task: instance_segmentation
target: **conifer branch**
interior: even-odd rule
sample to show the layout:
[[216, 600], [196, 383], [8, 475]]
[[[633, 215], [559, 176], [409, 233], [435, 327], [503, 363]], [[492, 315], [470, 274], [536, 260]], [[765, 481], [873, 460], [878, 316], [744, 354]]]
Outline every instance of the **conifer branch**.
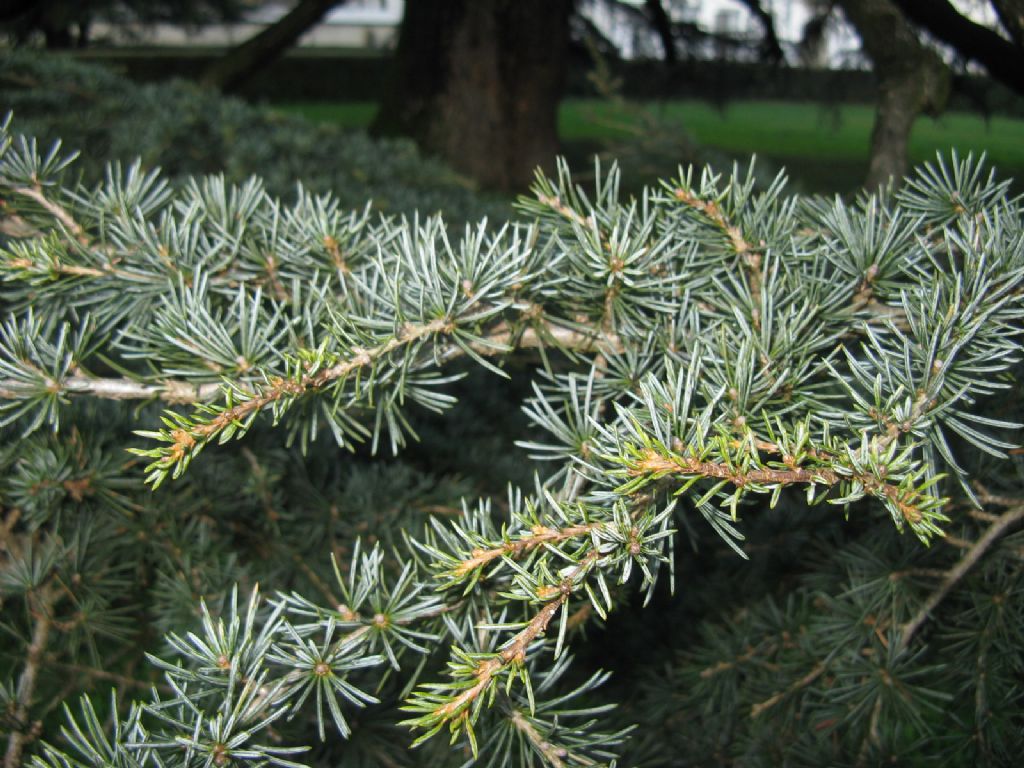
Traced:
[[931, 593], [918, 611], [901, 629], [900, 648], [907, 648], [917, 633], [927, 621], [934, 611], [946, 598], [950, 592], [1009, 528], [1024, 519], [1024, 503], [1006, 510], [985, 531], [973, 546], [965, 552], [955, 566], [948, 571], [939, 586]]
[[594, 220], [586, 218], [581, 215], [571, 207], [567, 205], [558, 196], [539, 193], [536, 196], [538, 202], [555, 212], [569, 221], [582, 227], [591, 227]]
[[[150, 384], [125, 378], [105, 378], [76, 374], [53, 383], [53, 388], [60, 394], [91, 397], [113, 400], [141, 400], [158, 399], [173, 404], [188, 404], [211, 401], [221, 392], [221, 385], [217, 383], [194, 383], [177, 380], [171, 380]], [[18, 399], [32, 393], [24, 385], [12, 380], [0, 380], [0, 399]]]
[[17, 684], [15, 705], [13, 715], [14, 725], [9, 736], [4, 759], [4, 768], [20, 768], [23, 749], [29, 736], [29, 725], [30, 709], [34, 702], [35, 692], [42, 663], [54, 625], [52, 612], [55, 604], [59, 599], [60, 592], [55, 585], [47, 583], [29, 596], [33, 626], [31, 640], [26, 651], [23, 668]]
[[589, 535], [602, 524], [589, 523], [558, 529], [554, 529], [539, 525], [531, 529], [530, 533], [520, 538], [508, 541], [501, 546], [488, 549], [474, 549], [467, 558], [451, 569], [452, 575], [460, 578], [486, 565], [496, 559], [502, 557], [518, 558], [543, 545], [558, 543], [572, 538]]
[[558, 593], [555, 597], [545, 602], [524, 627], [502, 646], [498, 652], [478, 662], [471, 673], [472, 683], [450, 698], [444, 697], [443, 703], [437, 702], [438, 696], [433, 694], [414, 695], [406, 709], [425, 713], [419, 717], [404, 722], [407, 726], [431, 729], [428, 736], [447, 723], [455, 723], [454, 727], [471, 727], [475, 716], [472, 709], [477, 701], [488, 691], [503, 671], [513, 665], [520, 666], [525, 663], [529, 648], [537, 638], [544, 634], [552, 620], [567, 602], [579, 584], [600, 557], [597, 550], [591, 549], [551, 591]]
[[91, 241], [83, 228], [66, 209], [45, 195], [42, 185], [37, 182], [31, 186], [18, 186], [11, 189], [13, 193], [32, 200], [60, 222], [79, 244], [86, 247], [91, 246]]
[[[509, 717], [512, 724], [534, 747], [552, 768], [566, 768], [566, 759], [571, 756], [568, 750], [545, 739], [524, 714], [520, 709], [513, 708]], [[583, 755], [571, 753], [572, 763], [583, 766], [595, 766], [596, 762]]]
[[475, 671], [476, 683], [471, 687], [466, 689], [434, 712], [434, 717], [443, 722], [464, 714], [477, 698], [487, 690], [498, 673], [506, 667], [514, 663], [522, 664], [525, 660], [527, 650], [536, 638], [544, 633], [552, 619], [568, 599], [570, 591], [563, 588], [558, 597], [545, 604], [522, 630], [495, 656], [481, 663]]
[[[184, 405], [213, 401], [220, 393], [223, 385], [215, 382], [196, 383], [182, 380], [164, 379], [153, 384], [121, 377], [109, 378], [78, 373], [51, 383], [54, 391], [63, 395], [84, 396], [113, 400], [143, 400], [158, 399], [171, 404]], [[514, 347], [525, 350], [545, 349], [553, 345], [574, 352], [586, 353], [602, 350], [621, 353], [624, 345], [616, 335], [569, 328], [556, 322], [539, 320], [517, 333], [504, 322], [498, 323], [492, 331], [483, 337], [486, 342], [472, 342], [468, 345], [476, 353], [486, 356], [500, 355], [499, 347]], [[410, 337], [390, 342], [373, 352], [368, 361], [362, 352], [346, 363], [340, 363], [318, 377], [307, 377], [302, 385], [303, 390], [318, 388], [397, 349], [404, 342], [416, 339]], [[32, 394], [34, 390], [15, 379], [0, 379], [0, 399], [20, 399]], [[452, 346], [443, 355], [443, 362], [450, 362], [466, 354], [462, 347]], [[283, 390], [262, 405], [288, 393], [288, 382], [282, 382]], [[436, 327], [447, 326], [443, 321], [432, 321]], [[256, 409], [256, 405], [246, 407], [245, 412]]]
[[914, 526], [924, 518], [922, 506], [933, 507], [935, 499], [930, 496], [880, 480], [874, 475], [848, 468], [842, 473], [831, 467], [804, 468], [800, 467], [744, 469], [728, 464], [675, 455], [663, 455], [652, 449], [646, 449], [635, 459], [628, 463], [627, 474], [635, 478], [677, 475], [685, 478], [700, 477], [724, 480], [739, 489], [752, 485], [759, 486], [816, 485], [836, 486], [841, 483], [858, 482], [869, 493], [887, 499], [898, 509], [905, 521]]
[[[821, 530], [803, 508], [822, 501], [844, 507], [870, 499], [927, 541], [948, 512], [939, 481], [951, 470], [969, 491], [961, 454], [974, 448], [1005, 456], [1017, 404], [984, 405], [1011, 384], [1021, 353], [1020, 204], [970, 160], [927, 172], [892, 196], [864, 196], [855, 202], [784, 199], [782, 177], [767, 188], [708, 170], [633, 198], [621, 194], [617, 171], [599, 175], [595, 194], [574, 185], [566, 164], [520, 205], [533, 223], [456, 230], [439, 217], [401, 220], [346, 213], [343, 199], [300, 192], [294, 204], [275, 199], [259, 179], [234, 187], [222, 177], [179, 183], [113, 167], [98, 187], [61, 187], [68, 159], [11, 138], [2, 126], [2, 194], [17, 217], [0, 256], [0, 298], [14, 313], [0, 328], [0, 422], [5, 436], [24, 426], [24, 444], [0, 446], [3, 581], [25, 592], [30, 618], [11, 622], [28, 657], [18, 688], [0, 682], [3, 700], [17, 700], [20, 754], [1, 763], [78, 764], [100, 753], [113, 764], [187, 748], [197, 761], [288, 765], [313, 727], [350, 736], [347, 711], [395, 691], [394, 676], [428, 679], [405, 703], [419, 744], [445, 728], [460, 741], [498, 766], [542, 762], [560, 768], [608, 759], [626, 731], [600, 733], [593, 725], [612, 705], [592, 700], [570, 707], [558, 680], [573, 658], [562, 650], [571, 632], [594, 615], [605, 619], [636, 584], [649, 600], [674, 574], [679, 499], [692, 492], [700, 516], [735, 552], [772, 551], [778, 561]], [[867, 519], [826, 540], [846, 548], [801, 585], [743, 594], [744, 610], [719, 613], [700, 599], [695, 613], [732, 617], [707, 631], [695, 652], [664, 657], [658, 667], [693, 684], [679, 730], [691, 729], [710, 700], [738, 751], [792, 728], [798, 701], [808, 750], [868, 758], [878, 737], [948, 690], [970, 690], [970, 674], [987, 675], [1011, 633], [984, 635], [984, 652], [937, 635], [930, 655], [900, 653], [937, 609], [952, 607], [971, 567], [1014, 580], [994, 542], [1024, 518], [1022, 501], [982, 494], [992, 514], [967, 511], [985, 531], [977, 542], [945, 538], [963, 558], [947, 571], [951, 550], [928, 556], [885, 544]], [[109, 442], [129, 428], [127, 419], [95, 427], [95, 441], [69, 429], [92, 423], [93, 409], [65, 407], [77, 398], [162, 401], [191, 407], [166, 410], [153, 449], [130, 449], [150, 459], [148, 483], [179, 475], [206, 444], [242, 437], [261, 413], [272, 414], [301, 445], [329, 431], [341, 446], [389, 437], [395, 452], [420, 429], [414, 407], [442, 413], [457, 399], [444, 366], [464, 356], [500, 374], [523, 373], [505, 358], [525, 349], [543, 362], [526, 415], [549, 437], [520, 445], [560, 467], [532, 498], [512, 489], [500, 521], [489, 498], [451, 518], [457, 486], [416, 479], [367, 472], [362, 456], [342, 469], [328, 452], [244, 452], [242, 491], [221, 485], [238, 467], [220, 451], [209, 457], [210, 470], [153, 505]], [[127, 601], [112, 593], [141, 566], [144, 579], [130, 587], [154, 605], [145, 640], [209, 594], [224, 610], [201, 608], [202, 628], [166, 638], [173, 658], [155, 660], [167, 684], [123, 721], [104, 721], [85, 700], [61, 745], [35, 743], [27, 721], [76, 689], [103, 679], [138, 688], [136, 675], [92, 674], [64, 659], [99, 636], [129, 655], [121, 674], [136, 660]], [[401, 530], [406, 547], [377, 547], [335, 567], [336, 587], [322, 572], [313, 554], [341, 550], [342, 534], [374, 535], [384, 508], [404, 524], [433, 509], [422, 541]], [[257, 581], [283, 590], [299, 582], [323, 598], [282, 591], [267, 609], [220, 600], [227, 586]], [[67, 573], [70, 588], [51, 597], [82, 602], [69, 621], [39, 605], [43, 590], [61, 586], [37, 573]], [[727, 594], [733, 568], [710, 557], [706, 597]], [[907, 706], [882, 706], [873, 667], [898, 684]], [[364, 728], [359, 749], [386, 762], [394, 746]], [[978, 741], [999, 742], [978, 690]], [[779, 509], [786, 526], [763, 514], [738, 514], [749, 503]], [[280, 543], [252, 551], [253, 527]], [[10, 532], [18, 519], [35, 533], [29, 544]], [[576, 690], [589, 695], [607, 676], [597, 672]], [[921, 604], [916, 582], [924, 577], [936, 588]], [[314, 754], [333, 761], [341, 747], [335, 742]], [[451, 641], [446, 677], [436, 652]], [[370, 680], [369, 668], [387, 665], [389, 678]], [[835, 655], [837, 641], [859, 646]]]
[[762, 289], [762, 271], [763, 256], [744, 236], [739, 227], [728, 220], [718, 203], [713, 200], [704, 200], [689, 190], [678, 186], [674, 191], [675, 199], [700, 213], [726, 236], [732, 249], [741, 260], [745, 270], [747, 284], [750, 292], [752, 308], [752, 322], [755, 328], [761, 328], [760, 312]]
[[823, 663], [819, 663], [808, 672], [785, 689], [773, 695], [767, 699], [752, 706], [750, 712], [750, 717], [754, 720], [792, 694], [812, 684], [825, 672], [827, 666]]

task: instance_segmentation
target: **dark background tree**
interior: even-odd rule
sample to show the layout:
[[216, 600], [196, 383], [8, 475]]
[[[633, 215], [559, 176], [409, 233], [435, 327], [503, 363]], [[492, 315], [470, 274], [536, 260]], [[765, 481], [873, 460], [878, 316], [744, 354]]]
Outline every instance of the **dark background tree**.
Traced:
[[845, 15], [858, 32], [864, 52], [871, 60], [877, 80], [878, 98], [875, 122], [871, 138], [871, 146], [866, 185], [872, 187], [885, 183], [891, 178], [901, 179], [908, 171], [908, 145], [913, 125], [920, 113], [937, 114], [943, 110], [950, 94], [951, 78], [949, 70], [935, 51], [922, 43], [918, 35], [891, 0], [838, 0]]
[[1021, 41], [1021, 31], [1024, 26], [1024, 0], [989, 0], [1012, 39], [1008, 39], [996, 31], [974, 21], [962, 14], [947, 0], [893, 0], [909, 20], [954, 49], [964, 58], [982, 65], [990, 76], [1018, 92], [1024, 94], [1024, 45]]
[[537, 166], [550, 166], [558, 150], [557, 111], [566, 72], [571, 0], [409, 0], [399, 34], [395, 84], [385, 95], [374, 128], [380, 134], [406, 134], [485, 186], [508, 189], [524, 189]]
[[203, 74], [200, 80], [203, 84], [229, 92], [236, 90], [295, 44], [303, 34], [321, 21], [327, 12], [336, 6], [344, 4], [345, 0], [300, 0], [297, 4], [277, 21], [215, 61]]
[[[512, 2], [508, 0], [409, 0], [395, 56], [393, 87], [386, 89], [374, 130], [383, 135], [406, 135], [484, 187], [522, 190], [536, 166], [549, 163], [559, 150], [556, 128], [557, 110], [570, 53], [570, 17], [585, 21], [585, 4], [571, 0]], [[946, 0], [836, 0], [815, 16], [812, 27], [821, 28], [831, 7], [840, 6], [859, 33], [878, 80], [878, 113], [873, 133], [867, 182], [873, 185], [907, 170], [907, 143], [917, 114], [941, 112], [949, 95], [950, 77], [946, 66], [920, 32], [949, 46], [963, 60], [982, 64], [994, 78], [1024, 94], [1024, 0], [988, 0], [1002, 30], [975, 24]], [[186, 24], [233, 17], [259, 0], [3, 0], [0, 4], [0, 21], [19, 42], [41, 36], [50, 48], [86, 46], [93, 19], [171, 20]], [[680, 18], [665, 0], [631, 4], [615, 0], [593, 0], [615, 8], [647, 34], [666, 64], [665, 77], [686, 77], [677, 61], [691, 57], [732, 56], [785, 65], [787, 57], [776, 31], [772, 8], [757, 0], [733, 0], [751, 14], [762, 34], [732, 37]], [[299, 0], [276, 22], [212, 63], [200, 78], [202, 82], [225, 91], [237, 91], [345, 0]], [[584, 35], [594, 36], [595, 25], [576, 24]]]
[[23, 44], [31, 41], [33, 35], [41, 35], [48, 49], [83, 48], [90, 43], [89, 28], [96, 20], [149, 22], [168, 21], [188, 25], [238, 19], [245, 5], [253, 4], [244, 0], [1, 0], [0, 5], [0, 26], [16, 43]]
[[674, 33], [672, 27], [672, 21], [660, 0], [645, 0], [645, 9], [650, 18], [651, 23], [661, 42], [665, 62], [671, 64], [677, 60], [677, 56]]

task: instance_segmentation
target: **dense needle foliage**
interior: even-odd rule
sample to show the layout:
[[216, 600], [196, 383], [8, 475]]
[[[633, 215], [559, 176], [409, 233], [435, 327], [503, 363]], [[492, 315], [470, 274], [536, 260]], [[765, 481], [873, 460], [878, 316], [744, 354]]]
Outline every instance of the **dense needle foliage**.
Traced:
[[1017, 448], [1024, 242], [1021, 203], [976, 160], [951, 158], [921, 169], [900, 191], [882, 190], [851, 202], [787, 196], [784, 178], [760, 189], [741, 171], [727, 177], [687, 169], [636, 199], [620, 196], [614, 168], [586, 192], [563, 169], [520, 202], [519, 225], [448, 227], [440, 217], [383, 218], [306, 190], [283, 202], [255, 178], [235, 186], [218, 175], [171, 182], [139, 165], [113, 165], [95, 185], [76, 185], [72, 155], [16, 134], [16, 121], [3, 127], [0, 162], [5, 241], [0, 257], [0, 414], [3, 420], [0, 492], [0, 700], [8, 766], [79, 766], [404, 765], [872, 765], [884, 761], [1004, 765], [1024, 747], [1021, 460]]

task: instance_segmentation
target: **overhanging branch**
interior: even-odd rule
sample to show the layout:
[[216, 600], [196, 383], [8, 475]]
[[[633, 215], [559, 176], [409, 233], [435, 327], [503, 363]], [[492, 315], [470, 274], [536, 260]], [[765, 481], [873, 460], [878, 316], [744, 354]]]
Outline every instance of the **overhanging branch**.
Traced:
[[924, 29], [941, 41], [955, 48], [961, 55], [982, 65], [992, 77], [1018, 93], [1024, 94], [1024, 48], [1013, 44], [991, 29], [972, 21], [958, 12], [948, 0], [892, 0], [910, 20]]

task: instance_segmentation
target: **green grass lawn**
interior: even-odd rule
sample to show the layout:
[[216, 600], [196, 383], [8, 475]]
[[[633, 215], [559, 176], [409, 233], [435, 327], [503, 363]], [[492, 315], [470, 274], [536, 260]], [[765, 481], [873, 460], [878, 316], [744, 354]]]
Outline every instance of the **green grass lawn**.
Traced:
[[[568, 155], [578, 161], [610, 140], [627, 138], [642, 123], [641, 110], [657, 116], [661, 124], [676, 125], [701, 145], [743, 158], [755, 153], [775, 166], [785, 166], [800, 185], [810, 191], [849, 191], [864, 177], [874, 110], [868, 105], [823, 106], [812, 103], [760, 101], [734, 101], [721, 108], [697, 100], [640, 103], [623, 108], [601, 100], [567, 99], [559, 110], [559, 131]], [[911, 161], [917, 163], [933, 159], [936, 151], [985, 152], [1002, 176], [1014, 176], [1020, 188], [1024, 179], [1024, 120], [1004, 117], [983, 118], [969, 113], [949, 113], [937, 119], [920, 118], [915, 125], [910, 144]], [[278, 109], [354, 129], [368, 126], [376, 107], [369, 102], [322, 104], [281, 104]]]

